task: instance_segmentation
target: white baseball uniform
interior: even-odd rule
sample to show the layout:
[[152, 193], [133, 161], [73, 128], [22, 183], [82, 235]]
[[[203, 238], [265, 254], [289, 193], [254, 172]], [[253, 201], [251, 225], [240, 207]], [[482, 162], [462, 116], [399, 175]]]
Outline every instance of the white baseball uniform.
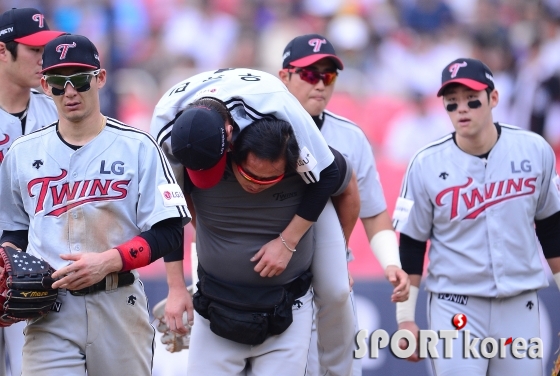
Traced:
[[[325, 110], [316, 121], [327, 143], [346, 157], [356, 174], [360, 198], [360, 218], [366, 218], [374, 216], [386, 210], [386, 204], [370, 143], [361, 128], [350, 120]], [[317, 346], [312, 345], [310, 349], [308, 374], [312, 376], [320, 374], [319, 367]], [[354, 359], [353, 375], [358, 376], [362, 374], [361, 359]], [[312, 337], [312, 343], [316, 343], [316, 333], [314, 329]], [[356, 330], [359, 330], [359, 326], [356, 318]]]
[[[76, 150], [65, 143], [58, 134], [56, 123], [22, 137], [13, 143], [0, 168], [0, 227], [9, 231], [28, 230], [29, 243], [26, 252], [43, 259], [57, 270], [67, 263], [58, 256], [63, 253], [103, 252], [125, 242], [163, 220], [176, 217], [190, 217], [182, 195], [167, 160], [153, 138], [145, 132], [108, 118], [105, 127], [94, 139]], [[137, 279], [134, 284], [108, 291], [76, 296], [61, 291], [58, 311], [50, 313], [44, 318], [28, 322], [23, 357], [23, 374], [59, 375], [83, 375], [86, 367], [89, 375], [121, 375], [124, 369], [131, 375], [151, 375], [154, 329], [150, 324], [147, 303], [141, 281]]]
[[[426, 289], [431, 293], [429, 306], [430, 327], [435, 330], [451, 328], [451, 312], [460, 313], [468, 310], [467, 329], [472, 329], [480, 337], [510, 337], [517, 328], [533, 328], [520, 334], [538, 336], [538, 304], [535, 291], [548, 285], [541, 262], [539, 246], [535, 233], [535, 221], [547, 218], [560, 210], [559, 178], [556, 172], [554, 152], [543, 138], [533, 133], [505, 124], [497, 124], [502, 133], [486, 159], [464, 153], [454, 142], [451, 134], [427, 146], [418, 152], [409, 164], [394, 214], [394, 224], [397, 230], [418, 241], [430, 241], [428, 273], [426, 279]], [[542, 366], [539, 360], [491, 358], [488, 367], [492, 375], [538, 375]], [[484, 374], [468, 361], [457, 355], [451, 359], [434, 360], [436, 375]], [[451, 294], [458, 299], [445, 299], [446, 294]]]
[[[25, 128], [23, 131], [20, 119], [0, 109], [0, 165], [5, 155], [13, 142], [23, 134], [26, 134], [52, 123], [57, 119], [57, 114], [55, 105], [51, 98], [40, 92], [31, 88], [30, 100], [25, 118]], [[12, 375], [19, 375], [21, 372], [21, 354], [24, 340], [23, 330], [26, 323], [22, 322], [11, 325], [12, 326], [5, 328], [0, 328], [0, 359], [4, 359], [4, 354], [6, 354], [10, 363], [10, 368]], [[5, 376], [6, 371], [4, 362], [0, 362], [0, 376]]]
[[[331, 164], [334, 158], [325, 141], [311, 117], [277, 77], [261, 71], [243, 68], [235, 68], [201, 73], [177, 84], [165, 93], [155, 108], [150, 131], [165, 152], [173, 167], [177, 180], [181, 183], [185, 169], [173, 156], [171, 151], [170, 132], [175, 120], [189, 103], [204, 97], [211, 97], [219, 99], [225, 103], [234, 121], [241, 129], [258, 119], [265, 117], [272, 117], [288, 121], [292, 126], [300, 147], [300, 158], [298, 162], [298, 171], [305, 182], [310, 183], [318, 181], [320, 171]], [[314, 298], [319, 310], [318, 331], [321, 350], [321, 364], [330, 374], [350, 375], [352, 366], [352, 352], [354, 345], [354, 315], [349, 293], [347, 266], [343, 262], [339, 263], [331, 261], [339, 259], [338, 253], [345, 252], [344, 241], [339, 231], [332, 231], [333, 226], [339, 226], [338, 219], [335, 223], [333, 218], [322, 214], [315, 225], [315, 234], [321, 245], [316, 245], [317, 250], [313, 260], [313, 283], [315, 294]]]

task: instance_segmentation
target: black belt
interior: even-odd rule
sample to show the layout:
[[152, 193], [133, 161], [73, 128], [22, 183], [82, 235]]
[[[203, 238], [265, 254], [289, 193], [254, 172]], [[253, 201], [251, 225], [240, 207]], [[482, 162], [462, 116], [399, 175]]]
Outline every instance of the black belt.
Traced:
[[[86, 288], [78, 290], [68, 290], [72, 295], [77, 296], [82, 296], [101, 291], [110, 291], [120, 287], [128, 286], [133, 284], [135, 280], [134, 274], [129, 271], [127, 272], [118, 273], [117, 276], [109, 275], [101, 281]], [[114, 282], [113, 278], [119, 280]]]

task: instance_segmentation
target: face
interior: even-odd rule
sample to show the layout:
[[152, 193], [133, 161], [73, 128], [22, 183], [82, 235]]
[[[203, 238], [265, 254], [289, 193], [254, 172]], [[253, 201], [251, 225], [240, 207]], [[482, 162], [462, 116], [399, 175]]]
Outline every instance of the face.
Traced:
[[[103, 87], [106, 81], [106, 71], [102, 68], [97, 75], [84, 76], [78, 74], [83, 73], [90, 73], [96, 71], [93, 69], [85, 69], [82, 67], [65, 67], [63, 68], [55, 69], [45, 72], [45, 76], [41, 80], [41, 85], [45, 93], [53, 98], [56, 105], [60, 117], [74, 123], [80, 122], [92, 115], [100, 111], [99, 95], [98, 90]], [[80, 85], [86, 81], [85, 78], [91, 79], [89, 80], [90, 89], [86, 91], [80, 91]], [[70, 82], [65, 81], [65, 77], [56, 77], [58, 82], [52, 82], [52, 76], [73, 76], [68, 78]], [[71, 82], [79, 82], [74, 88]], [[65, 85], [63, 94], [59, 95], [62, 91], [64, 85]]]
[[42, 75], [40, 72], [41, 71], [43, 47], [30, 46], [22, 44], [17, 44], [17, 59], [13, 60], [13, 55], [7, 50], [2, 42], [2, 52], [6, 66], [6, 77], [9, 77], [12, 82], [23, 88], [35, 88], [39, 86]]
[[444, 92], [443, 103], [456, 131], [457, 136], [468, 139], [473, 139], [481, 135], [488, 128], [493, 127], [493, 123], [491, 111], [498, 103], [498, 92], [495, 90], [491, 92], [489, 100], [486, 91], [475, 91], [463, 85], [455, 85], [450, 87]]
[[[334, 81], [329, 85], [325, 85], [322, 79], [314, 84], [307, 82], [301, 78], [299, 73], [290, 73], [284, 70], [280, 70], [279, 76], [290, 92], [295, 96], [305, 109], [311, 116], [318, 116], [324, 111], [334, 91]], [[333, 61], [328, 58], [324, 58], [309, 66], [304, 69], [321, 73], [336, 72], [336, 67]]]
[[239, 167], [232, 161], [232, 169], [237, 180], [245, 191], [251, 193], [259, 193], [273, 186], [278, 183], [285, 172], [286, 164], [284, 158], [273, 162], [266, 160], [257, 158], [253, 153], [249, 153], [246, 160]]

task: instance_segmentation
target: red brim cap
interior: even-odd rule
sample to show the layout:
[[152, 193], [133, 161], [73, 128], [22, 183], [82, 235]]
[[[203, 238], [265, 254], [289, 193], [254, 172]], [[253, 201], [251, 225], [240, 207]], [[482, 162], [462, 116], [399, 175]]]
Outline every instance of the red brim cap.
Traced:
[[463, 78], [459, 78], [457, 79], [449, 80], [442, 85], [437, 94], [438, 97], [442, 96], [443, 94], [444, 89], [450, 84], [455, 83], [461, 84], [468, 87], [473, 90], [478, 91], [485, 90], [488, 86], [488, 85], [471, 79]]
[[343, 70], [343, 64], [341, 60], [337, 56], [330, 54], [313, 54], [297, 60], [295, 60], [289, 63], [291, 66], [298, 67], [306, 67], [313, 64], [318, 61], [324, 58], [328, 58], [332, 59], [335, 63], [338, 69]]
[[186, 170], [190, 179], [195, 186], [201, 189], [206, 189], [211, 188], [217, 184], [221, 179], [224, 173], [225, 169], [227, 153], [224, 153], [223, 155], [216, 165], [208, 169], [202, 170], [191, 170], [187, 168]]
[[59, 64], [52, 66], [40, 71], [40, 73], [44, 73], [47, 71], [58, 68], [63, 67], [83, 67], [90, 68], [96, 70], [101, 68], [91, 65], [87, 64], [75, 63], [61, 63], [63, 64]]
[[56, 31], [48, 30], [44, 30], [46, 31], [41, 31], [24, 37], [13, 39], [17, 42], [25, 45], [34, 46], [44, 46], [50, 41], [61, 35], [66, 34], [65, 32]]

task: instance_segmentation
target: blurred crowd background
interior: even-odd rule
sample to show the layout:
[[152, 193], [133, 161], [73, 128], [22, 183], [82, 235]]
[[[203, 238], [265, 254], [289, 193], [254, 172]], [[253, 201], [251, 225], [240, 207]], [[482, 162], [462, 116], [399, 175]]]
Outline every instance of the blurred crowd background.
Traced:
[[110, 86], [103, 94], [103, 112], [136, 127], [148, 130], [152, 111], [159, 97], [174, 84], [196, 73], [226, 67], [250, 67], [277, 74], [285, 44], [297, 35], [314, 32], [325, 35], [333, 44], [346, 66], [337, 79], [335, 94], [328, 108], [358, 123], [371, 141], [377, 158], [387, 158], [398, 163], [405, 163], [417, 149], [451, 130], [451, 126], [435, 93], [439, 87], [441, 70], [450, 61], [458, 57], [475, 57], [485, 62], [494, 73], [501, 102], [494, 112], [494, 119], [535, 131], [543, 136], [560, 152], [560, 1], [556, 0], [94, 0], [2, 0], [0, 11], [23, 6], [36, 7], [45, 13], [52, 29], [87, 35], [100, 49], [102, 64], [109, 70]]

